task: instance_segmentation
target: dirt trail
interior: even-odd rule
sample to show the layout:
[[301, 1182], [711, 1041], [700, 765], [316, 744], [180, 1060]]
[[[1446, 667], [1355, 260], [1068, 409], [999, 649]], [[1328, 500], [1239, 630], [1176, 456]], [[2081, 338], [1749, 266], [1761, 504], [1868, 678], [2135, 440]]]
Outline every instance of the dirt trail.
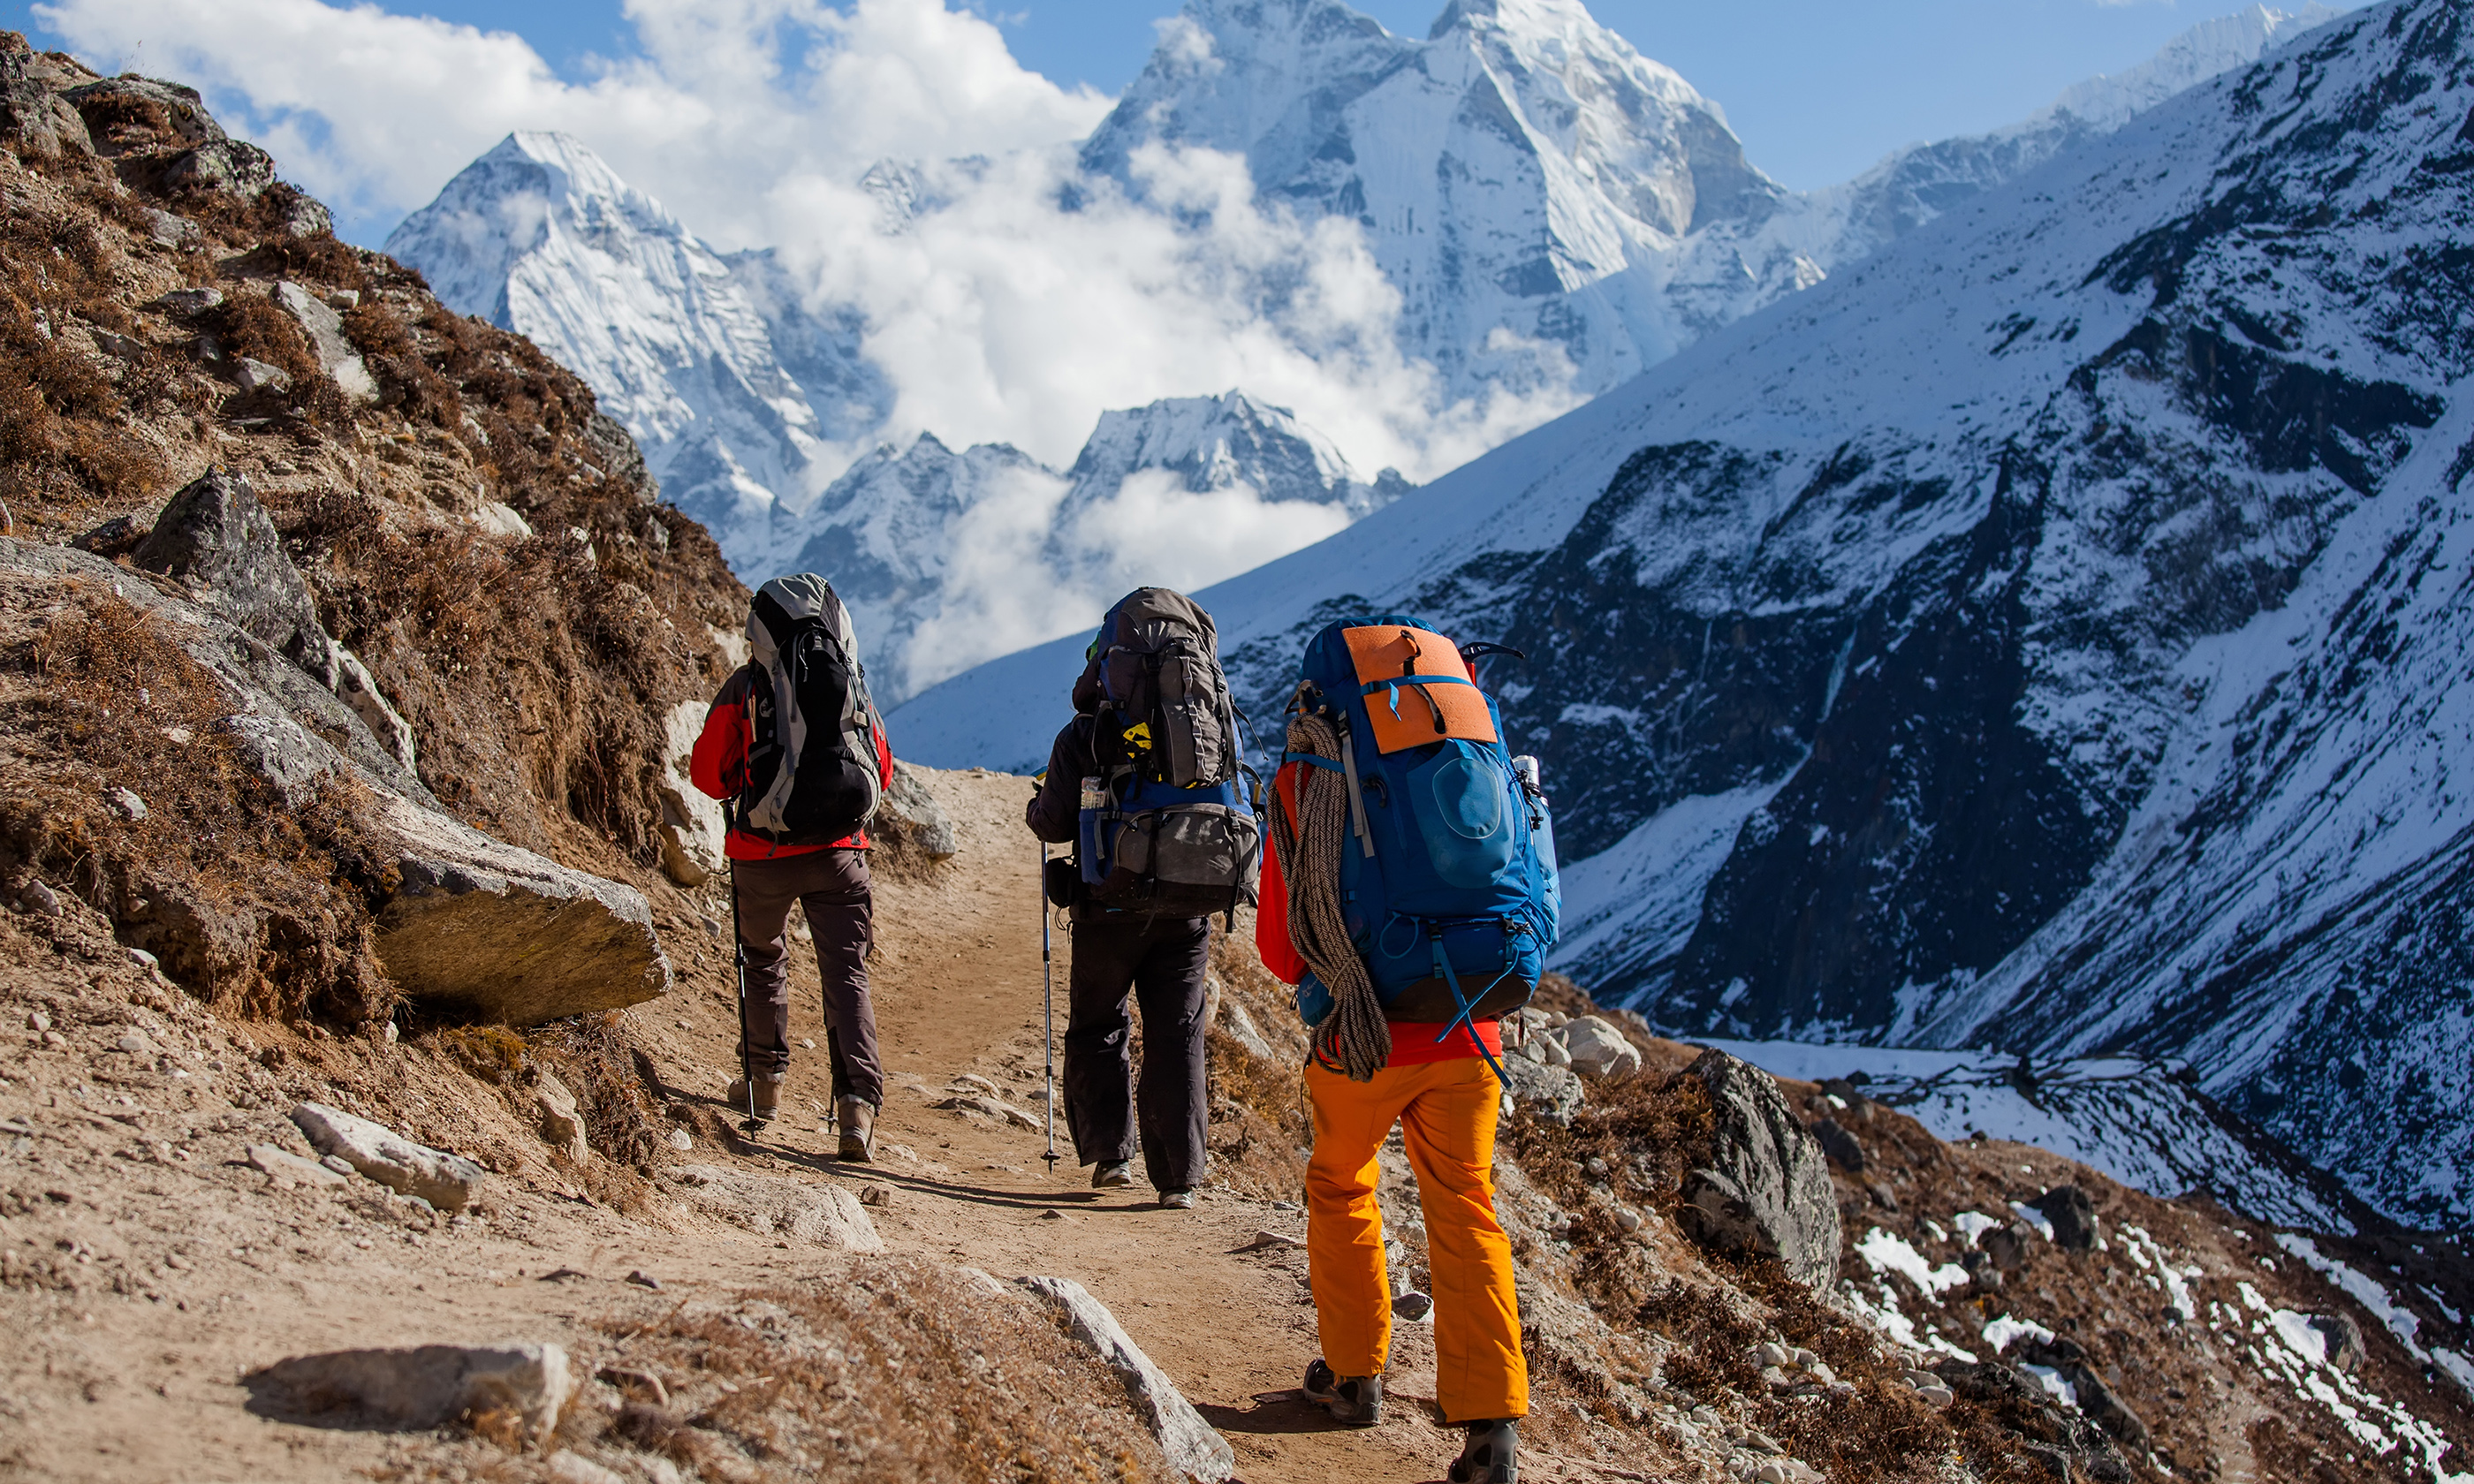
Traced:
[[[1041, 989], [1035, 847], [1020, 823], [1028, 779], [966, 774], [937, 775], [934, 786], [961, 837], [960, 853], [928, 883], [886, 880], [879, 885], [880, 945], [871, 976], [889, 1086], [879, 1141], [916, 1153], [916, 1162], [890, 1153], [872, 1173], [900, 1192], [878, 1220], [886, 1240], [1006, 1276], [1040, 1272], [1073, 1279], [1092, 1290], [1237, 1449], [1240, 1476], [1253, 1484], [1348, 1477], [1369, 1483], [1434, 1479], [1456, 1448], [1421, 1412], [1432, 1406], [1432, 1347], [1427, 1328], [1403, 1325], [1392, 1378], [1395, 1419], [1373, 1431], [1336, 1430], [1293, 1392], [1317, 1349], [1301, 1252], [1251, 1246], [1263, 1230], [1303, 1236], [1303, 1213], [1211, 1190], [1194, 1212], [1159, 1209], [1149, 1187], [1095, 1193], [1075, 1159], [1059, 1108], [1055, 1172], [1044, 1165], [1042, 1135], [934, 1107], [957, 1073], [979, 1073], [1004, 1089], [1007, 1101], [1036, 1114], [1042, 1088]], [[829, 1161], [833, 1141], [813, 1118], [779, 1122], [751, 1163], [849, 1179]], [[786, 1099], [827, 1100], [821, 1061], [810, 1057], [786, 1089]], [[1055, 929], [1057, 1032], [1062, 1035], [1070, 939], [1061, 925]], [[794, 1014], [793, 1036], [823, 1040], [813, 1001]]]
[[[627, 1218], [554, 1180], [496, 1181], [485, 1220], [454, 1225], [395, 1220], [371, 1185], [340, 1191], [279, 1188], [238, 1161], [246, 1145], [280, 1129], [286, 1097], [230, 1090], [247, 1077], [140, 1070], [109, 1051], [131, 1012], [100, 1008], [59, 1047], [29, 1032], [17, 1008], [0, 1068], [0, 1115], [32, 1135], [0, 1130], [0, 1184], [12, 1203], [0, 1230], [0, 1309], [23, 1339], [0, 1358], [0, 1475], [60, 1479], [312, 1479], [419, 1470], [424, 1439], [306, 1426], [248, 1411], [247, 1373], [287, 1355], [363, 1346], [527, 1338], [568, 1343], [589, 1366], [617, 1323], [650, 1323], [687, 1298], [830, 1276], [845, 1258], [782, 1244], [657, 1199], [651, 1218]], [[948, 773], [931, 779], [961, 837], [960, 854], [921, 880], [881, 879], [875, 987], [889, 1084], [874, 1167], [837, 1164], [820, 1116], [828, 1092], [820, 1051], [797, 1053], [782, 1118], [752, 1145], [731, 1137], [719, 1097], [733, 1060], [735, 1015], [720, 940], [672, 928], [681, 988], [629, 1017], [698, 1138], [691, 1159], [892, 1194], [870, 1211], [888, 1248], [1007, 1277], [1035, 1272], [1072, 1278], [1093, 1292], [1230, 1442], [1249, 1484], [1349, 1478], [1372, 1484], [1439, 1478], [1455, 1442], [1431, 1420], [1431, 1330], [1401, 1325], [1392, 1376], [1393, 1419], [1369, 1432], [1336, 1430], [1292, 1390], [1316, 1346], [1301, 1251], [1252, 1245], [1260, 1231], [1303, 1235], [1302, 1213], [1216, 1188], [1191, 1213], [1157, 1209], [1148, 1189], [1094, 1193], [1064, 1137], [1052, 1174], [1039, 1133], [935, 1106], [958, 1073], [985, 1076], [1017, 1107], [1035, 1112], [1041, 1089], [1040, 976], [1033, 853], [1018, 816], [1028, 779]], [[81, 993], [100, 1005], [155, 1005], [150, 1022], [203, 1048], [227, 1032], [194, 1008], [149, 991], [97, 932]], [[0, 920], [0, 991], [23, 1006], [59, 992], [64, 958]], [[821, 1042], [811, 960], [801, 945], [792, 1035]], [[1540, 1457], [1525, 1478], [1604, 1477]], [[1068, 944], [1058, 933], [1059, 1030]]]

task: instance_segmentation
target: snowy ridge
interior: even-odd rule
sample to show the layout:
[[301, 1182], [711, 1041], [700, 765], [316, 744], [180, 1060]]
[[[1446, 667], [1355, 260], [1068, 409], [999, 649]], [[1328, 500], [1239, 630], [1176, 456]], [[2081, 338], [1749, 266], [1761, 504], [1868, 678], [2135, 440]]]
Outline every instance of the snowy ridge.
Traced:
[[[2394, 0], [2328, 24], [1952, 210], [1827, 282], [1706, 337], [1670, 362], [1307, 550], [1204, 592], [1249, 708], [1275, 703], [1303, 638], [1342, 611], [1399, 608], [1533, 657], [1489, 669], [1519, 745], [1542, 756], [1580, 910], [1561, 962], [1592, 989], [1688, 1036], [1988, 1044], [2045, 1057], [2187, 1059], [2206, 1092], [2329, 1168], [2387, 1215], [2428, 1225], [2462, 1220], [2474, 1196], [2474, 1122], [2453, 1095], [2470, 1043], [2461, 771], [2474, 764], [2474, 736], [2445, 704], [2460, 659], [2466, 450], [2469, 268], [2440, 248], [2474, 227], [2474, 69], [2459, 6]], [[915, 700], [896, 721], [931, 761], [1017, 762], [1041, 755], [1070, 668], [1064, 643]], [[992, 689], [1043, 706], [1030, 717], [973, 706]]]

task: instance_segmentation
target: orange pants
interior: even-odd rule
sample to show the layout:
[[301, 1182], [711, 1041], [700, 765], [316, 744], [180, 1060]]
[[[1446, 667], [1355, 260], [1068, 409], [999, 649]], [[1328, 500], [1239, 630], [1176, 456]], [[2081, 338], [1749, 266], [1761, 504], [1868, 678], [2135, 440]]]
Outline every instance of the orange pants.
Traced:
[[1385, 1068], [1364, 1085], [1312, 1064], [1304, 1071], [1314, 1117], [1314, 1148], [1307, 1174], [1308, 1257], [1323, 1358], [1340, 1376], [1380, 1375], [1388, 1358], [1392, 1319], [1381, 1213], [1375, 1194], [1380, 1178], [1378, 1152], [1395, 1120], [1402, 1125], [1407, 1155], [1419, 1184], [1432, 1271], [1438, 1399], [1447, 1423], [1517, 1418], [1527, 1412], [1528, 1384], [1509, 1243], [1494, 1214], [1492, 1167], [1501, 1087], [1483, 1058], [1473, 1057]]

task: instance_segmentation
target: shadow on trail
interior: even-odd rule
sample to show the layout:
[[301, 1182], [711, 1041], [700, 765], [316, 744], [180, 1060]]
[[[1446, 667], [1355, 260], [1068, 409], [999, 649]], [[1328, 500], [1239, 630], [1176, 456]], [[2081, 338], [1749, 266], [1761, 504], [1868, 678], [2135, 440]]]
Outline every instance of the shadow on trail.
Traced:
[[1134, 1214], [1160, 1209], [1152, 1200], [1138, 1200], [1120, 1205], [1102, 1204], [1096, 1191], [1077, 1189], [1039, 1193], [991, 1187], [903, 1170], [881, 1163], [849, 1162], [787, 1147], [740, 1141], [743, 1147], [733, 1152], [764, 1154], [787, 1166], [809, 1173], [882, 1183], [904, 1191], [986, 1207], [1034, 1211], [1070, 1209], [1075, 1216]]

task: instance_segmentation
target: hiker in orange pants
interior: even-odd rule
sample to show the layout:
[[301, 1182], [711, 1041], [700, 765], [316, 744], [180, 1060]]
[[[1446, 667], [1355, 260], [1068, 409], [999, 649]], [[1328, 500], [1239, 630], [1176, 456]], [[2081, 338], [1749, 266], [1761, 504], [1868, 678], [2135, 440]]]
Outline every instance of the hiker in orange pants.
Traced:
[[1336, 1377], [1380, 1377], [1387, 1363], [1392, 1316], [1382, 1220], [1375, 1194], [1380, 1178], [1377, 1153], [1395, 1121], [1401, 1125], [1424, 1216], [1433, 1289], [1438, 1403], [1451, 1424], [1520, 1418], [1527, 1410], [1528, 1389], [1509, 1243], [1494, 1214], [1492, 1165], [1501, 1085], [1471, 1046], [1447, 1059], [1401, 1064], [1404, 1056], [1447, 1050], [1431, 1044], [1438, 1027], [1418, 1027], [1395, 1025], [1395, 1059], [1365, 1085], [1313, 1064], [1304, 1072], [1314, 1116], [1314, 1145], [1307, 1175], [1308, 1257], [1324, 1363]]
[[[1513, 1484], [1517, 1421], [1528, 1412], [1528, 1383], [1509, 1242], [1494, 1213], [1492, 1169], [1502, 1088], [1487, 1059], [1502, 1057], [1499, 1019], [1463, 1021], [1447, 1036], [1440, 1023], [1393, 1023], [1390, 1054], [1369, 1082], [1359, 1083], [1316, 1060], [1303, 1072], [1313, 1113], [1314, 1140], [1307, 1175], [1309, 1274], [1323, 1353], [1307, 1370], [1304, 1392], [1345, 1424], [1367, 1427], [1379, 1423], [1393, 1316], [1380, 1208], [1378, 1152], [1396, 1121], [1419, 1184], [1433, 1290], [1438, 1401], [1447, 1423], [1466, 1429], [1465, 1448], [1447, 1475], [1454, 1484]], [[1267, 854], [1256, 931], [1258, 951], [1274, 975], [1296, 984], [1307, 966], [1289, 937], [1286, 897], [1276, 857]], [[1274, 786], [1293, 790], [1289, 769]]]

